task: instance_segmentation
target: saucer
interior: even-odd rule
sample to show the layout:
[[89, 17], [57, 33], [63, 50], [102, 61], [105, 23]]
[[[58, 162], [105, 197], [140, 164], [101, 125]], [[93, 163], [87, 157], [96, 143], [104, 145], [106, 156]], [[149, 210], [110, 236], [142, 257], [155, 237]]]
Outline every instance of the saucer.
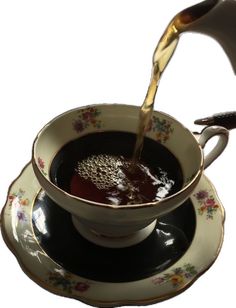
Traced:
[[77, 299], [90, 305], [108, 307], [126, 305], [142, 305], [155, 303], [177, 295], [188, 287], [213, 264], [220, 251], [223, 239], [224, 210], [213, 186], [209, 180], [203, 175], [198, 185], [188, 201], [169, 214], [159, 219], [152, 233], [141, 243], [125, 248], [110, 248], [98, 246], [88, 241], [77, 232], [68, 213], [50, 200], [41, 188], [34, 174], [31, 163], [25, 167], [20, 175], [9, 188], [7, 201], [1, 215], [2, 221], [2, 234], [7, 245], [17, 258], [24, 272], [35, 282], [50, 292], [63, 296]]

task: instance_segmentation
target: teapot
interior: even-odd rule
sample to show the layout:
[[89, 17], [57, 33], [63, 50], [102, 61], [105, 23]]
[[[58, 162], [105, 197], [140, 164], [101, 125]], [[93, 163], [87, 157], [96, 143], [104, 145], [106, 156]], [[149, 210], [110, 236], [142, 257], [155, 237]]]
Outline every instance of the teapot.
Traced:
[[183, 22], [187, 15], [188, 19], [188, 14], [192, 14], [197, 15], [192, 22], [188, 24], [184, 31], [198, 32], [199, 33], [205, 34], [215, 39], [220, 44], [227, 55], [230, 61], [235, 74], [236, 74], [236, 0], [206, 0], [186, 9], [179, 13], [180, 19], [183, 18]]

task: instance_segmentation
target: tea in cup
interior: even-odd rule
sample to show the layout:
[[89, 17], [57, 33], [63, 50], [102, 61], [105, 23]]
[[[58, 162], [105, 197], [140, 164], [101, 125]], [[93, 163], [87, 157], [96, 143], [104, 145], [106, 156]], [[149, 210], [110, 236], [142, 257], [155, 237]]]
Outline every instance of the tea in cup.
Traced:
[[[74, 224], [78, 231], [87, 239], [100, 245], [112, 247], [122, 247], [136, 244], [144, 239], [151, 233], [155, 226], [157, 218], [173, 210], [185, 201], [193, 191], [200, 179], [204, 168], [216, 159], [226, 146], [228, 139], [228, 131], [221, 127], [210, 127], [204, 130], [198, 141], [190, 131], [174, 118], [161, 112], [154, 112], [147, 132], [141, 157], [134, 166], [132, 156], [135, 143], [139, 111], [138, 107], [125, 105], [111, 104], [98, 104], [71, 110], [55, 118], [40, 131], [34, 142], [32, 162], [35, 174], [45, 192], [59, 205], [72, 214]], [[219, 135], [218, 143], [205, 159], [202, 149], [207, 141], [212, 137]]]

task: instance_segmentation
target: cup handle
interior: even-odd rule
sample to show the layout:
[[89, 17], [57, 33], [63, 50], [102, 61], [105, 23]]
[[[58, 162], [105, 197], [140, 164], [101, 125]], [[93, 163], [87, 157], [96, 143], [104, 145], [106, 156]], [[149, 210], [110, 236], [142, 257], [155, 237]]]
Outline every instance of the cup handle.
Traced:
[[202, 132], [198, 139], [200, 146], [201, 146], [203, 150], [206, 144], [212, 137], [217, 136], [219, 137], [218, 141], [214, 148], [205, 156], [204, 163], [204, 169], [205, 169], [222, 153], [227, 145], [229, 136], [229, 132], [226, 128], [219, 126], [210, 126], [206, 128], [202, 131]]

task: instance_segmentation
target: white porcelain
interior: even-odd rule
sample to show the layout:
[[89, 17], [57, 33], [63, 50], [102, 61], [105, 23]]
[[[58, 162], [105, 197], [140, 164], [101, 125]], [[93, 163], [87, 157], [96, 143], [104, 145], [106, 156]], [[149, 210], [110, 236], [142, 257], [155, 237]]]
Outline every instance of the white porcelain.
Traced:
[[[151, 124], [147, 136], [161, 143], [174, 154], [180, 163], [183, 172], [184, 182], [183, 187], [180, 191], [157, 202], [133, 205], [111, 205], [98, 203], [73, 196], [53, 184], [49, 177], [51, 162], [58, 151], [68, 142], [91, 132], [108, 131], [123, 131], [136, 133], [139, 113], [139, 108], [134, 106], [111, 104], [99, 104], [75, 109], [67, 112], [57, 117], [47, 124], [39, 133], [34, 142], [33, 149], [32, 163], [35, 174], [40, 184], [49, 196], [59, 205], [75, 216], [73, 221], [80, 220], [76, 224], [78, 229], [82, 223], [83, 229], [87, 227], [87, 231], [83, 234], [99, 234], [103, 237], [121, 237], [133, 235], [134, 239], [133, 243], [136, 243], [135, 237], [135, 233], [151, 224], [159, 216], [171, 211], [181, 204], [193, 191], [200, 179], [204, 168], [204, 156], [202, 148], [195, 138], [192, 133], [174, 118], [166, 114], [158, 112], [154, 112]], [[206, 159], [206, 165], [209, 165], [223, 150], [227, 144], [228, 138], [228, 131], [220, 127], [213, 127], [205, 129], [200, 139], [202, 147], [213, 136], [219, 135], [219, 139], [218, 143], [211, 152]]]
[[[220, 251], [223, 239], [224, 210], [213, 186], [203, 174], [200, 181], [194, 191], [191, 195], [191, 199], [196, 217], [196, 227], [193, 239], [186, 253], [172, 265], [165, 270], [155, 275], [150, 275], [144, 279], [135, 280], [131, 282], [112, 283], [89, 279], [74, 274], [66, 270], [47, 255], [47, 253], [43, 250], [35, 236], [32, 224], [32, 210], [36, 198], [41, 190], [41, 187], [34, 175], [31, 164], [28, 164], [19, 176], [10, 187], [6, 204], [1, 214], [2, 226], [1, 230], [6, 244], [15, 255], [25, 273], [34, 281], [42, 287], [51, 292], [59, 295], [80, 300], [88, 304], [100, 307], [111, 307], [123, 305], [143, 305], [155, 303], [169, 298], [180, 293], [188, 287], [213, 264]], [[43, 230], [43, 215], [41, 219], [37, 218], [41, 222]], [[209, 292], [214, 292], [210, 285]], [[23, 289], [23, 285], [19, 286]]]
[[[235, 73], [236, 73], [236, 41], [235, 37], [236, 19], [235, 17], [236, 13], [236, 0], [207, 0], [195, 5], [195, 7], [199, 10], [205, 7], [209, 10], [200, 18], [196, 20], [192, 23], [188, 24], [187, 31], [192, 31], [202, 33], [207, 35], [215, 39], [222, 47], [226, 53], [230, 61]], [[182, 11], [185, 12], [186, 10]]]

